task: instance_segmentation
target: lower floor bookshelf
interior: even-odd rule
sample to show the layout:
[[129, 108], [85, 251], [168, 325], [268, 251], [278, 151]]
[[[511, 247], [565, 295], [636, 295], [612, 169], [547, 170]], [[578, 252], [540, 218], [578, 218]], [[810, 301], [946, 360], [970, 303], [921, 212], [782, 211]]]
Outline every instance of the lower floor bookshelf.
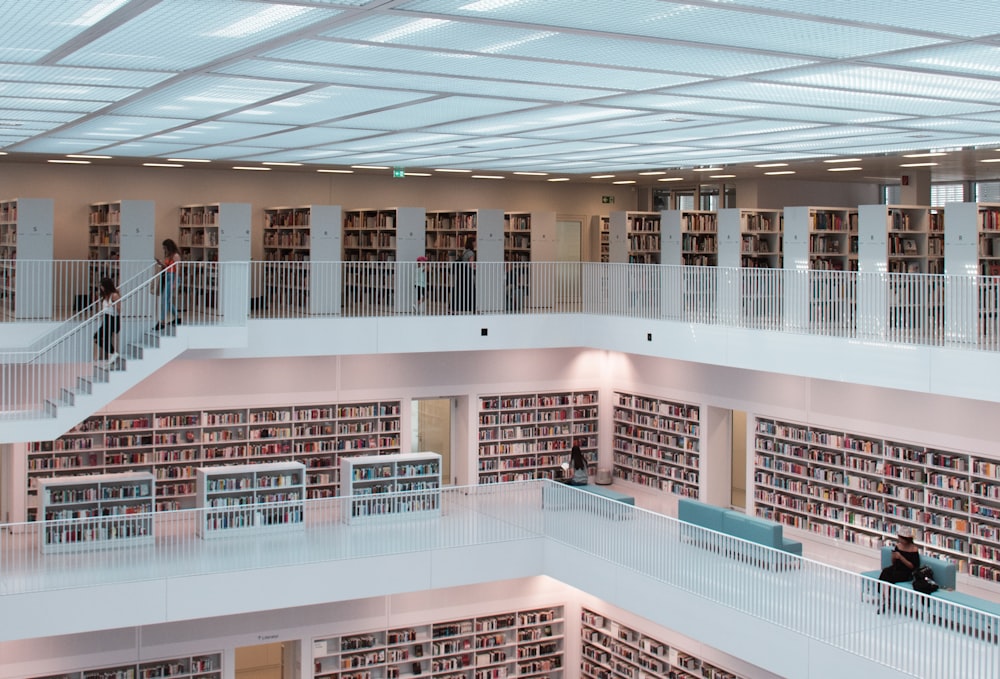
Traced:
[[171, 679], [223, 679], [222, 652], [211, 653], [132, 663], [78, 670], [42, 677], [34, 677], [31, 679], [160, 679], [169, 677]]
[[699, 657], [667, 644], [649, 635], [638, 631], [612, 618], [584, 607], [581, 612], [581, 676], [590, 679], [702, 679], [744, 679], [743, 677], [718, 667]]
[[525, 609], [389, 629], [383, 629], [313, 639], [313, 679], [388, 679], [419, 676], [440, 679], [498, 679], [515, 676], [536, 679], [563, 679], [564, 659], [563, 606]]

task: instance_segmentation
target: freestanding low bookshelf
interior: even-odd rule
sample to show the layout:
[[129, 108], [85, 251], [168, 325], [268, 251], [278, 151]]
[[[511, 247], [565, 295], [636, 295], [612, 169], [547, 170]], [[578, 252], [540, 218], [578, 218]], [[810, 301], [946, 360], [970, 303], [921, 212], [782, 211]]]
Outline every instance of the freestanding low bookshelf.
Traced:
[[198, 507], [203, 510], [199, 524], [199, 534], [205, 539], [221, 537], [246, 532], [303, 530], [304, 525], [305, 466], [298, 462], [277, 462], [260, 464], [223, 466], [198, 469], [196, 479]]
[[126, 473], [44, 478], [39, 481], [40, 509], [45, 523], [41, 548], [45, 553], [82, 551], [120, 545], [152, 544], [154, 537], [155, 478], [150, 472], [130, 472]]
[[345, 457], [341, 458], [341, 494], [348, 498], [344, 516], [345, 522], [352, 523], [379, 517], [422, 518], [439, 515], [441, 510], [441, 455], [430, 452], [418, 452], [387, 455]]

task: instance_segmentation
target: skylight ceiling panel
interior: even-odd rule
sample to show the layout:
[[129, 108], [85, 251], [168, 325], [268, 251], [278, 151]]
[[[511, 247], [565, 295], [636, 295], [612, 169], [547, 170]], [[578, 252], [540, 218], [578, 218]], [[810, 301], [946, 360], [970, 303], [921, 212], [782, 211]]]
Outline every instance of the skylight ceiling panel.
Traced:
[[124, 4], [123, 0], [112, 2], [96, 2], [92, 0], [33, 0], [20, 2], [11, 1], [4, 3], [2, 15], [4, 36], [0, 51], [0, 61], [27, 63], [38, 61], [67, 41], [72, 39], [102, 19], [109, 12]]
[[415, 0], [404, 5], [401, 10], [439, 13], [443, 18], [459, 16], [476, 17], [491, 20], [524, 22], [593, 31], [631, 34], [723, 46], [733, 46], [751, 49], [832, 58], [851, 58], [874, 52], [883, 52], [927, 45], [938, 41], [927, 36], [892, 33], [864, 27], [807, 20], [794, 17], [749, 13], [718, 6], [713, 7], [657, 2], [581, 3], [577, 0], [546, 0], [542, 2], [505, 2], [457, 0]]
[[379, 16], [335, 28], [323, 36], [343, 39], [500, 55], [505, 55], [630, 68], [639, 68], [725, 77], [731, 77], [766, 70], [785, 68], [811, 63], [805, 60], [788, 57], [675, 44], [655, 41], [547, 31], [508, 26], [400, 16]]
[[151, 118], [139, 117], [106, 115], [89, 119], [58, 132], [58, 136], [73, 137], [109, 141], [132, 139], [160, 133], [166, 130], [185, 125], [190, 125], [192, 121], [185, 119]]
[[[1000, 76], [1000, 45], [978, 44], [957, 44], [955, 45], [945, 45], [868, 58], [870, 62], [911, 68], [971, 75]], [[1000, 17], [1000, 12], [993, 12], [996, 16]]]
[[380, 133], [378, 130], [366, 129], [358, 129], [310, 127], [306, 128], [290, 130], [255, 138], [250, 143], [257, 146], [268, 147], [272, 149], [311, 147], [321, 145], [327, 145]]
[[764, 118], [774, 120], [788, 120], [837, 124], [870, 124], [876, 122], [902, 119], [907, 116], [884, 114], [876, 114], [851, 110], [737, 100], [703, 99], [652, 93], [622, 95], [603, 99], [599, 103], [609, 105], [663, 110], [662, 119], [683, 118], [690, 114], [710, 116], [738, 116], [750, 118]]
[[[452, 96], [437, 100], [396, 107], [392, 109], [354, 116], [336, 123], [340, 127], [347, 126], [390, 131], [416, 129], [474, 118], [478, 118], [537, 106], [533, 103], [469, 97]], [[440, 132], [462, 133], [449, 130], [436, 130]]]
[[150, 140], [156, 142], [184, 142], [194, 146], [223, 144], [270, 134], [287, 129], [285, 126], [210, 121], [179, 129], [163, 134], [151, 136]]
[[871, 66], [823, 65], [757, 76], [759, 80], [841, 90], [852, 94], [856, 91], [945, 99], [957, 99], [969, 101], [992, 102], [1000, 100], [1000, 80], [914, 72]]
[[101, 86], [48, 83], [8, 82], [0, 82], [0, 96], [11, 97], [75, 100], [89, 102], [99, 102], [105, 104], [113, 103], [136, 93], [139, 89]]
[[532, 129], [570, 127], [577, 124], [622, 118], [638, 115], [637, 111], [582, 105], [578, 106], [564, 105], [563, 106], [539, 107], [530, 110], [476, 120], [462, 121], [442, 125], [433, 131], [458, 134], [497, 134], [512, 133], [521, 134]]
[[173, 0], [156, 4], [129, 21], [102, 35], [60, 60], [60, 64], [69, 65], [118, 68], [125, 61], [145, 70], [184, 71], [249, 49], [341, 14], [339, 10], [291, 5], [272, 5], [240, 0]]
[[104, 144], [98, 140], [74, 138], [36, 137], [19, 143], [14, 147], [6, 150], [11, 151], [30, 153], [69, 154], [92, 152], [96, 149], [101, 148]]
[[852, 93], [813, 87], [777, 83], [727, 81], [677, 87], [672, 92], [681, 95], [744, 101], [772, 102], [804, 106], [825, 107], [863, 112], [881, 112], [905, 115], [938, 116], [967, 114], [995, 108], [987, 105], [925, 98], [862, 92]]
[[302, 41], [293, 45], [271, 51], [266, 56], [270, 58], [326, 64], [333, 66], [350, 66], [420, 74], [462, 76], [478, 79], [489, 79], [586, 87], [601, 83], [616, 91], [655, 89], [696, 81], [700, 78], [665, 73], [554, 63], [545, 61], [517, 59], [482, 55], [460, 54], [399, 47], [387, 47], [316, 41]]
[[61, 125], [72, 121], [80, 117], [75, 113], [67, 112], [35, 110], [23, 108], [0, 108], [0, 121], [40, 122], [55, 125]]
[[1000, 33], [1000, 21], [995, 0], [965, 0], [953, 3], [943, 3], [938, 0], [881, 0], [869, 3], [859, 3], [853, 0], [795, 0], [794, 4], [786, 0], [719, 0], [722, 5], [740, 6], [792, 12], [849, 21], [870, 23], [916, 31], [933, 31], [968, 37]]
[[715, 123], [736, 122], [737, 118], [717, 117], [685, 117], [674, 120], [664, 114], [659, 114], [603, 121], [586, 124], [575, 125], [566, 128], [546, 129], [536, 131], [526, 130], [519, 133], [527, 137], [539, 137], [549, 139], [570, 139], [591, 138], [600, 139], [652, 132], [674, 131], [689, 127]]
[[409, 150], [418, 153], [459, 153], [485, 150], [491, 153], [502, 153], [507, 149], [538, 145], [543, 142], [538, 139], [515, 137], [483, 137], [462, 136], [452, 141], [429, 145], [415, 146]]
[[107, 102], [64, 99], [9, 97], [0, 92], [0, 108], [22, 109], [29, 110], [65, 112], [80, 115], [94, 112], [107, 106]]
[[995, 136], [1000, 135], [1000, 120], [948, 119], [937, 119], [931, 118], [911, 121], [897, 127], [904, 127], [913, 130], [925, 130], [946, 131], [971, 135], [978, 135]]
[[620, 91], [613, 83], [592, 83], [582, 87], [472, 79], [467, 77], [421, 75], [419, 79], [407, 72], [378, 71], [362, 68], [343, 67], [258, 60], [246, 60], [239, 63], [220, 68], [215, 72], [236, 75], [256, 75], [264, 72], [273, 79], [370, 87], [376, 81], [378, 88], [430, 93], [446, 93], [562, 102], [578, 100]]
[[230, 144], [226, 145], [222, 144], [216, 145], [201, 146], [196, 144], [190, 144], [181, 148], [176, 152], [184, 157], [214, 160], [251, 160], [261, 157], [274, 151], [274, 149], [260, 146], [255, 146], [249, 143], [245, 145]]
[[299, 125], [313, 125], [371, 110], [400, 106], [427, 96], [417, 93], [354, 87], [338, 87], [334, 86], [300, 94], [241, 111], [227, 117], [228, 120], [248, 122], [264, 122], [272, 124]]
[[171, 73], [132, 70], [124, 68], [105, 69], [76, 68], [15, 64], [0, 64], [0, 82], [26, 82], [86, 86], [93, 86], [138, 89], [153, 86], [172, 76]]
[[205, 118], [223, 115], [229, 112], [256, 105], [273, 98], [280, 97], [303, 87], [303, 83], [293, 83], [234, 77], [214, 76], [198, 76], [165, 87], [117, 108], [115, 112], [126, 115]]
[[176, 157], [182, 154], [186, 157], [199, 157], [194, 155], [188, 155], [187, 151], [191, 146], [187, 144], [165, 143], [159, 143], [141, 140], [108, 145], [101, 148], [101, 153], [106, 155], [132, 157], [161, 158]]
[[869, 154], [879, 152], [873, 149], [890, 149], [894, 152], [908, 150], [925, 149], [930, 146], [955, 145], [956, 136], [951, 134], [923, 133], [918, 134], [901, 132], [895, 134], [889, 133], [848, 138], [806, 141], [798, 141], [770, 144], [769, 148], [790, 153], [803, 150], [814, 150], [827, 149], [841, 154], [848, 153]]

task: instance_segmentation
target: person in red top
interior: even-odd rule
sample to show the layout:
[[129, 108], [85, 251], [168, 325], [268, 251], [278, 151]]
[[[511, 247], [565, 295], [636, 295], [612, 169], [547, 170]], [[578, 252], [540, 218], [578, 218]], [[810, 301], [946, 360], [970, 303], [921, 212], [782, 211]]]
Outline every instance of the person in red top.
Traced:
[[177, 272], [177, 265], [181, 260], [180, 252], [175, 242], [168, 238], [162, 242], [164, 257], [156, 260], [159, 267], [160, 275], [160, 318], [153, 330], [160, 330], [167, 325], [168, 313], [173, 324], [179, 324], [180, 320], [174, 300], [174, 291], [176, 286]]

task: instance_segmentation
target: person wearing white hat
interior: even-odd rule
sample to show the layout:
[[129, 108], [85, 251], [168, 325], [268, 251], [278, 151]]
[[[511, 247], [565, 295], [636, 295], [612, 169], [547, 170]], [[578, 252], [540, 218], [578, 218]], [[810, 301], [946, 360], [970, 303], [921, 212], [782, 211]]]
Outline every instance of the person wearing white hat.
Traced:
[[[881, 582], [892, 583], [909, 582], [920, 565], [920, 556], [919, 551], [914, 542], [914, 535], [912, 529], [905, 527], [898, 529], [896, 545], [891, 554], [891, 561], [890, 565], [882, 569], [879, 578]], [[891, 601], [891, 588], [881, 588], [883, 592], [881, 607], [879, 612], [884, 612]]]

